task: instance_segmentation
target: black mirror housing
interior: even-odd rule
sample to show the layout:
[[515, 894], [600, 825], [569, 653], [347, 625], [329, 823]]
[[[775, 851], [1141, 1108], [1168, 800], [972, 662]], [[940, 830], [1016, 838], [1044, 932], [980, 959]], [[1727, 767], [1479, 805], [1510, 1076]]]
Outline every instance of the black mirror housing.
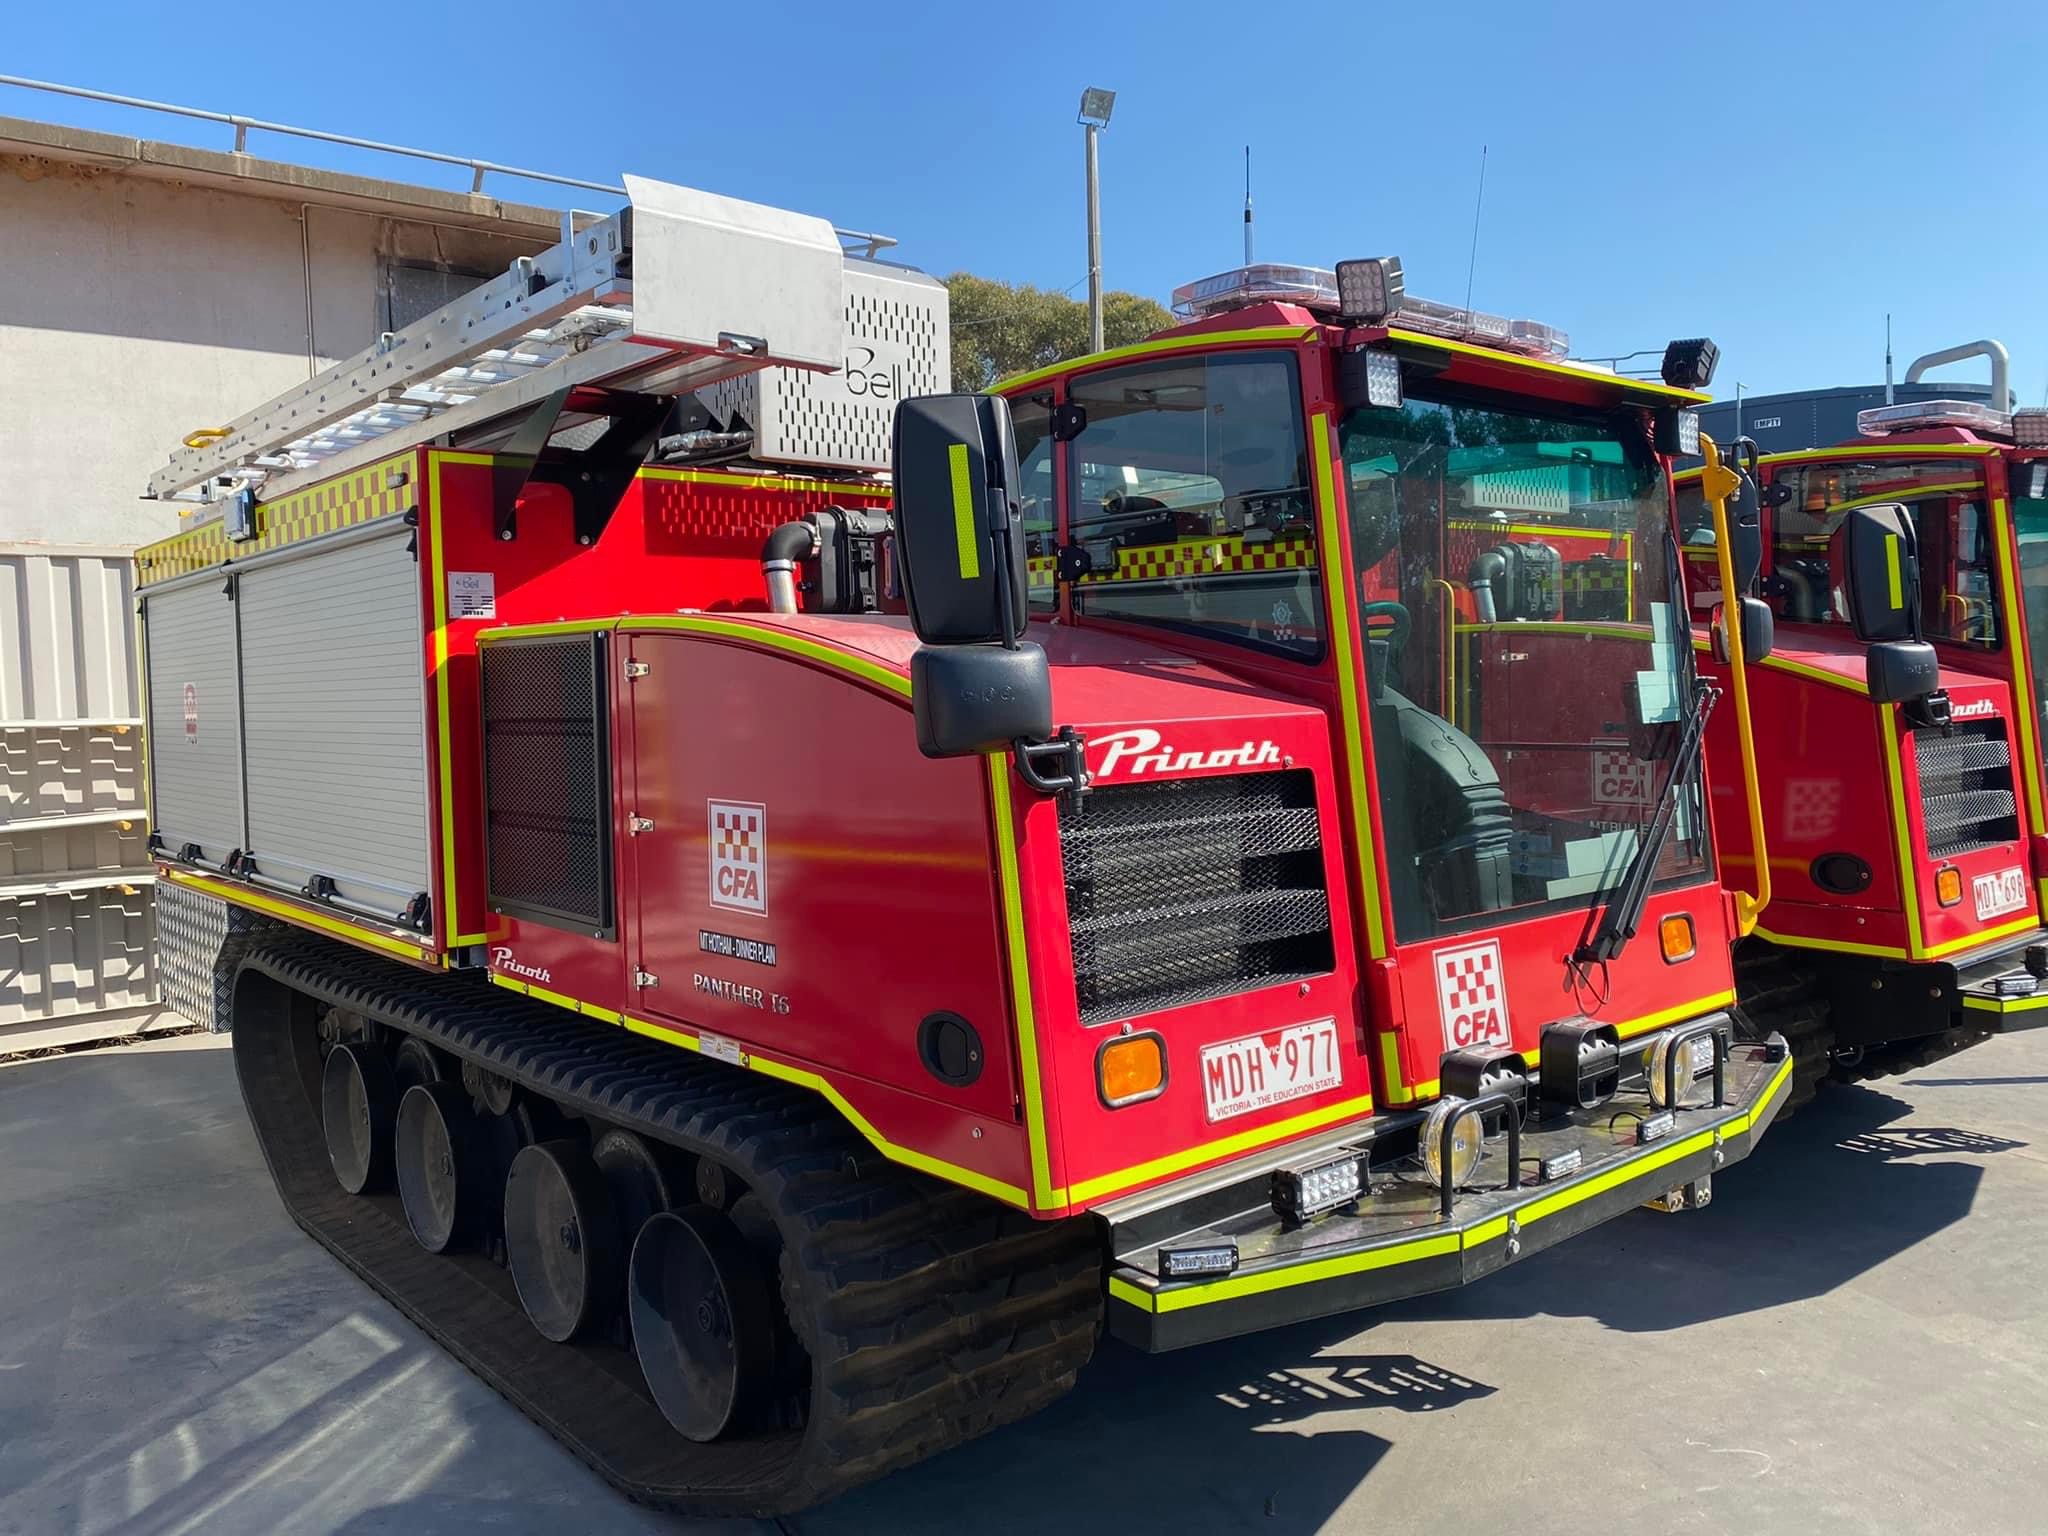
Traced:
[[1001, 398], [971, 393], [905, 399], [894, 417], [892, 452], [896, 543], [906, 603], [918, 637], [929, 645], [1011, 643], [1023, 634], [1027, 620], [1026, 565], [1022, 526], [1014, 505], [1019, 474], [1009, 405]]
[[[1746, 664], [1760, 662], [1770, 655], [1774, 647], [1774, 615], [1768, 604], [1760, 598], [1746, 597], [1741, 600], [1740, 616], [1743, 651]], [[1727, 611], [1725, 605], [1716, 609], [1711, 627], [1711, 642], [1715, 658], [1725, 666], [1729, 660], [1726, 632]]]
[[1905, 703], [1926, 697], [1937, 690], [1940, 682], [1938, 661], [1933, 647], [1924, 641], [1910, 640], [1873, 642], [1866, 651], [1866, 679], [1870, 697], [1874, 703]]
[[1914, 529], [1902, 505], [1891, 503], [1851, 509], [1830, 538], [1831, 594], [1836, 608], [1848, 620], [1857, 637], [1868, 644], [1918, 640], [1919, 577]]
[[912, 655], [910, 668], [912, 705], [919, 748], [927, 757], [942, 758], [1008, 750], [1015, 740], [1039, 740], [1052, 735], [1052, 695], [1049, 663], [1043, 649], [1033, 643], [1014, 646], [924, 646]]

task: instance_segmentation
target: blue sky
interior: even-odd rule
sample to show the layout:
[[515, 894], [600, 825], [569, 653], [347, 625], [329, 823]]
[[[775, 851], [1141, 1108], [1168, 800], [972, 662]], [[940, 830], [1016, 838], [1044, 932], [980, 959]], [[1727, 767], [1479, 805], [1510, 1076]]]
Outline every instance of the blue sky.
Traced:
[[[1480, 146], [1489, 151], [1473, 303], [1566, 327], [1580, 356], [1620, 353], [1703, 331], [1723, 344], [1719, 396], [1878, 379], [1887, 309], [1901, 368], [1915, 353], [1988, 334], [2008, 343], [2024, 404], [2048, 392], [2048, 190], [2035, 169], [2048, 137], [2048, 5], [1856, 3], [1308, 5], [964, 4], [541, 5], [279, 6], [215, 0], [200, 12], [155, 4], [16, 7], [0, 70], [608, 180], [628, 170], [801, 209], [899, 236], [905, 260], [1065, 289], [1085, 278], [1078, 92], [1094, 83], [1120, 92], [1102, 147], [1106, 282], [1164, 298], [1176, 283], [1238, 263], [1243, 145], [1253, 145], [1260, 257], [1323, 264], [1347, 255], [1400, 254], [1413, 291], [1457, 303], [1464, 295]], [[0, 112], [224, 147], [228, 130], [0, 88]], [[447, 185], [463, 175], [258, 135], [254, 152]], [[539, 189], [503, 183], [505, 194], [554, 200]]]

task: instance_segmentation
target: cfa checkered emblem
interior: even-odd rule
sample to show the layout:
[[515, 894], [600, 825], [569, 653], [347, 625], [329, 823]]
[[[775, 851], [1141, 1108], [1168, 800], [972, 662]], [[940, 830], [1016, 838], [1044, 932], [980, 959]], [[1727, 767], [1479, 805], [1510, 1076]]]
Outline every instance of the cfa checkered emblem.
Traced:
[[1510, 1046], [1511, 1038], [1499, 942], [1492, 940], [1438, 951], [1432, 959], [1445, 1041], [1453, 1050], [1479, 1045]]
[[708, 805], [710, 904], [715, 907], [758, 914], [766, 912], [765, 831], [765, 804], [709, 800]]
[[1787, 779], [1785, 786], [1785, 820], [1787, 836], [1795, 840], [1814, 841], [1834, 837], [1840, 824], [1844, 785], [1838, 779]]

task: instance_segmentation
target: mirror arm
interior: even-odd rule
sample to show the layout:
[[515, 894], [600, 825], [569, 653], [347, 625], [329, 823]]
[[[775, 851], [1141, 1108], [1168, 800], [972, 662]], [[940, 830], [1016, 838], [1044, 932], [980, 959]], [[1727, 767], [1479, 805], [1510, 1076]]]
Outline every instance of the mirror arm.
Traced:
[[[1089, 788], [1090, 778], [1085, 761], [1086, 738], [1069, 726], [1063, 726], [1055, 737], [1041, 742], [1018, 738], [1013, 744], [1013, 756], [1017, 773], [1029, 787], [1042, 794], [1060, 795], [1067, 810], [1077, 811]], [[1053, 765], [1049, 770], [1041, 769], [1041, 762]]]

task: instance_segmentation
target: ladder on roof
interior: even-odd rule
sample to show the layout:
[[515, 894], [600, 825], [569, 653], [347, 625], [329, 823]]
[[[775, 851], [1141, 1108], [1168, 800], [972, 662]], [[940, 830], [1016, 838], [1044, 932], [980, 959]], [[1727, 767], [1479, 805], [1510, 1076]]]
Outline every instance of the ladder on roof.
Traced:
[[843, 365], [843, 259], [839, 234], [822, 220], [629, 175], [629, 206], [608, 218], [564, 215], [562, 241], [535, 256], [517, 258], [505, 273], [218, 429], [195, 433], [149, 481], [146, 496], [208, 502], [259, 490], [264, 501], [430, 440], [504, 446], [537, 459], [545, 448], [612, 441], [613, 460], [640, 444], [630, 467], [644, 459], [670, 397], [768, 366], [832, 370]]

